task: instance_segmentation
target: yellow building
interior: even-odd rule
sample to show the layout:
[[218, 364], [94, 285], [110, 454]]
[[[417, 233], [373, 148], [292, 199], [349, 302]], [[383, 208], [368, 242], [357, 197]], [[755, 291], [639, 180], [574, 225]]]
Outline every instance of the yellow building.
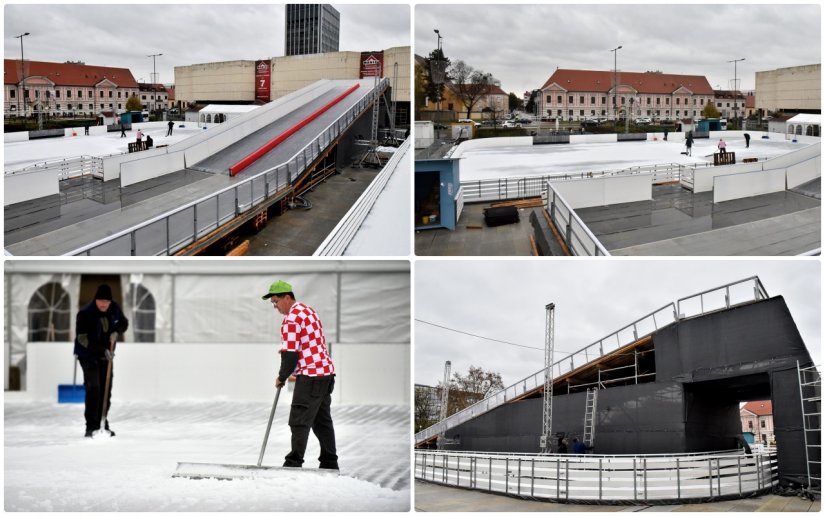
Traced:
[[781, 111], [786, 112], [794, 112], [817, 113], [821, 112], [821, 64], [810, 65], [776, 69], [768, 71], [756, 72], [756, 108], [764, 113]]

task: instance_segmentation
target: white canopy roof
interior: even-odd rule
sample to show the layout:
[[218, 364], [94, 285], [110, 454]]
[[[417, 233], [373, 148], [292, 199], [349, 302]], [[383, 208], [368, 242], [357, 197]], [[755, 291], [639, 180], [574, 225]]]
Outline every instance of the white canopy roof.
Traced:
[[260, 106], [252, 105], [231, 105], [209, 104], [200, 111], [200, 113], [246, 113], [258, 108]]
[[798, 114], [786, 121], [789, 124], [814, 124], [821, 125], [821, 114]]

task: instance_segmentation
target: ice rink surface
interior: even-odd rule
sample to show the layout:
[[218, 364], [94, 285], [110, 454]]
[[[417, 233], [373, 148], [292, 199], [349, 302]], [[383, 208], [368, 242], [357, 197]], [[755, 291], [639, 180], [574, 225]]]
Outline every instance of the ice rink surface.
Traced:
[[[118, 402], [115, 394], [109, 422], [117, 437], [84, 439], [83, 404], [5, 401], [4, 482], [5, 511], [98, 511], [256, 511], [279, 512], [314, 511], [408, 511], [410, 507], [410, 409], [406, 406], [332, 406], [341, 476], [333, 477], [305, 472], [285, 472], [279, 479], [201, 480], [170, 478], [179, 461], [256, 465], [272, 403], [248, 402]], [[288, 400], [280, 400], [262, 465], [279, 466], [289, 449]], [[310, 435], [304, 468], [316, 468], [319, 450], [316, 438]]]
[[[646, 165], [712, 163], [719, 139], [695, 139], [691, 157], [681, 153], [686, 151], [684, 141], [659, 140], [601, 143], [580, 143], [486, 148], [467, 150], [462, 154], [461, 181], [497, 178], [512, 176], [526, 176], [615, 170]], [[778, 133], [769, 140], [752, 138], [748, 149], [742, 136], [725, 137], [728, 152], [736, 152], [737, 163], [746, 158], [765, 158], [778, 156], [808, 145], [784, 140], [784, 135]]]

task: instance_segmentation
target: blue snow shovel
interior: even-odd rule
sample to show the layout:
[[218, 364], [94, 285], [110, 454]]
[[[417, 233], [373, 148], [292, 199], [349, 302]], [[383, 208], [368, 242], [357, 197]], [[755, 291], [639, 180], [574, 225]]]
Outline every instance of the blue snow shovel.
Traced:
[[85, 386], [76, 384], [77, 368], [77, 358], [75, 355], [74, 365], [73, 384], [58, 384], [58, 403], [85, 403]]
[[261, 466], [263, 459], [272, 423], [282, 387], [277, 387], [275, 396], [268, 422], [257, 465], [241, 465], [198, 463], [179, 462], [176, 470], [172, 477], [177, 478], [203, 479], [210, 478], [226, 480], [249, 478], [282, 478], [284, 472], [310, 472], [318, 474], [332, 475], [337, 476], [340, 470], [324, 469], [313, 469], [274, 467]]

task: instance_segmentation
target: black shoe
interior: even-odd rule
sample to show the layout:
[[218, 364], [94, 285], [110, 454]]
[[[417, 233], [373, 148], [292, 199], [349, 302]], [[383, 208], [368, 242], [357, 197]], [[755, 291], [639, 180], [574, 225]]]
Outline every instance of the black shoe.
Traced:
[[319, 465], [319, 469], [324, 469], [339, 470], [339, 467], [337, 462], [333, 463], [322, 463]]
[[302, 466], [301, 464], [291, 461], [285, 461], [282, 467], [285, 468], [301, 468]]
[[109, 429], [106, 429], [106, 430], [110, 435], [110, 437], [115, 437], [115, 432]]
[[84, 437], [88, 438], [92, 438], [93, 436], [94, 431], [93, 430], [89, 430], [87, 429]]

